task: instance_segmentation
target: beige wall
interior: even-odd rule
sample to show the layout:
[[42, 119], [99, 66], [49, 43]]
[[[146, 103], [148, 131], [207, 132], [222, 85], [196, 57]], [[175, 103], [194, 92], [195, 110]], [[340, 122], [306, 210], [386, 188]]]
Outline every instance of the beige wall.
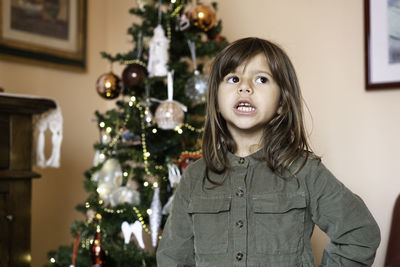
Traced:
[[[313, 122], [308, 118], [308, 125], [312, 124], [311, 141], [316, 152], [323, 157], [323, 161], [340, 180], [363, 198], [381, 227], [382, 240], [374, 266], [382, 266], [386, 250], [393, 204], [399, 192], [400, 184], [398, 167], [400, 144], [400, 127], [397, 122], [400, 115], [400, 90], [366, 92], [364, 82], [363, 1], [271, 0], [219, 0], [219, 16], [223, 21], [223, 34], [231, 41], [241, 37], [254, 36], [270, 39], [282, 45], [292, 59], [297, 70], [305, 99], [312, 114]], [[0, 61], [0, 85], [8, 92], [35, 94], [53, 98], [60, 102], [64, 115], [64, 140], [62, 148], [62, 167], [58, 169], [38, 170], [44, 176], [33, 183], [32, 232], [32, 267], [41, 266], [46, 260], [46, 252], [71, 241], [69, 230], [72, 220], [80, 216], [73, 207], [84, 200], [85, 194], [82, 186], [83, 172], [91, 166], [93, 154], [92, 145], [97, 137], [97, 131], [92, 119], [94, 110], [113, 106], [97, 96], [93, 85], [99, 75], [108, 70], [108, 64], [100, 58], [99, 51], [105, 50], [113, 52], [127, 51], [130, 47], [126, 31], [133, 19], [127, 12], [135, 0], [89, 0], [88, 47], [88, 71], [85, 75]], [[318, 230], [312, 239], [317, 261], [327, 240]], [[122, 67], [114, 66], [115, 73], [119, 73]]]

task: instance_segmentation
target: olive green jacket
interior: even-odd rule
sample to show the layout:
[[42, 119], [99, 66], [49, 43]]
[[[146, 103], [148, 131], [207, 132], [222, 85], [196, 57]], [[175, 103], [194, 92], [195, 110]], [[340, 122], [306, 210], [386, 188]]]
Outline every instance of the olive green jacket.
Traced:
[[[183, 267], [187, 266], [206, 267], [231, 267], [236, 266], [259, 267], [308, 267], [315, 266], [310, 240], [316, 223], [332, 240], [325, 248], [321, 265], [325, 267], [340, 267], [371, 266], [374, 260], [376, 250], [380, 242], [380, 232], [377, 224], [363, 201], [334, 177], [319, 160], [309, 159], [300, 172], [288, 178], [281, 178], [267, 167], [265, 161], [257, 160], [263, 152], [259, 151], [242, 159], [230, 153], [228, 157], [231, 167], [228, 178], [223, 185], [210, 190], [211, 182], [203, 180], [205, 164], [202, 158], [187, 168], [176, 191], [171, 213], [167, 221], [157, 252], [157, 267]], [[210, 178], [216, 181], [222, 181], [223, 175], [211, 173]]]

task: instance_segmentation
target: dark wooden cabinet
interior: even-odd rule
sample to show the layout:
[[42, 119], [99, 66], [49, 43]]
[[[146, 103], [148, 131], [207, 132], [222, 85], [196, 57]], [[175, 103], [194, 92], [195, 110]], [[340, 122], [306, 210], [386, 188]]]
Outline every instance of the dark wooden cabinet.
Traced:
[[26, 267], [30, 266], [31, 219], [31, 189], [32, 179], [41, 177], [38, 173], [32, 172], [33, 123], [32, 118], [33, 114], [39, 114], [56, 107], [55, 102], [49, 99], [35, 98], [12, 95], [8, 95], [0, 93], [0, 267]]

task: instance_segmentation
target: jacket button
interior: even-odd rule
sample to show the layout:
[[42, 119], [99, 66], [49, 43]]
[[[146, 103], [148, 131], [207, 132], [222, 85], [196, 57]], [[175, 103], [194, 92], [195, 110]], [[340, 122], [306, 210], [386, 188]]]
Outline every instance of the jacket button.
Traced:
[[239, 228], [241, 228], [245, 225], [244, 224], [242, 220], [240, 220], [236, 222], [236, 226]]
[[236, 254], [236, 259], [239, 261], [241, 261], [243, 257], [243, 253], [239, 252]]
[[239, 160], [239, 164], [243, 164], [245, 161], [245, 159], [244, 158], [240, 158]]
[[241, 197], [245, 196], [244, 195], [244, 191], [242, 189], [238, 189], [236, 192], [236, 196]]

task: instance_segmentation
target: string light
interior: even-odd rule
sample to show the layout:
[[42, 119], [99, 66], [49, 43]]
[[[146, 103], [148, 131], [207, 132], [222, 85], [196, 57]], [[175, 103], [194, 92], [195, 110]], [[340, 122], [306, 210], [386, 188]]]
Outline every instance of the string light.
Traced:
[[204, 128], [200, 128], [200, 129], [194, 127], [187, 123], [185, 123], [180, 126], [183, 127], [184, 127], [191, 131], [200, 133], [204, 132]]
[[87, 202], [86, 201], [85, 206], [86, 208], [90, 208], [90, 204]]
[[50, 257], [50, 262], [53, 263], [57, 262], [56, 261], [53, 257], [51, 259]]
[[129, 176], [128, 175], [128, 172], [124, 172], [123, 175], [125, 177]]
[[157, 188], [158, 187], [158, 183], [156, 181], [153, 185], [153, 187]]
[[136, 101], [136, 97], [135, 96], [131, 96], [130, 100], [131, 98], [131, 102], [135, 102]]
[[148, 181], [144, 182], [144, 186], [146, 187], [150, 184], [147, 182]]
[[153, 128], [152, 133], [155, 133], [153, 134], [157, 133], [157, 129], [155, 128]]
[[147, 209], [147, 214], [150, 215], [152, 214], [152, 210], [151, 209]]
[[107, 127], [106, 130], [107, 133], [109, 133], [113, 130], [112, 129], [111, 127]]
[[103, 128], [105, 127], [105, 123], [104, 122], [100, 122], [99, 125], [102, 129]]

